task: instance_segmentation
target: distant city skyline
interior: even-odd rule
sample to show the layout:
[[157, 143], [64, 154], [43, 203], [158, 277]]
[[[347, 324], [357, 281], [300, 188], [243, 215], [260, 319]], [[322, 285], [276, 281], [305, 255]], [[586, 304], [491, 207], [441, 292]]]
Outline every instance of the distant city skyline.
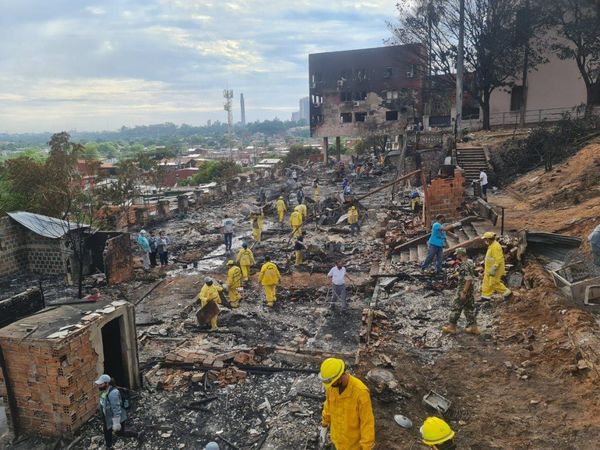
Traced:
[[[380, 0], [319, 2], [306, 0], [298, 4], [268, 0], [233, 0], [226, 2], [207, 2], [203, 0], [130, 0], [125, 4], [119, 0], [81, 1], [4, 0], [0, 21], [0, 133], [37, 132], [68, 130], [93, 131], [114, 130], [120, 127], [171, 122], [179, 124], [201, 125], [208, 120], [226, 122], [227, 117], [222, 104], [222, 91], [226, 88], [232, 89], [237, 97], [244, 92], [247, 122], [277, 118], [286, 121], [298, 108], [298, 99], [308, 95], [308, 53], [379, 46], [389, 35], [385, 21], [395, 19], [394, 2]], [[239, 102], [234, 102], [234, 122], [241, 121]]]

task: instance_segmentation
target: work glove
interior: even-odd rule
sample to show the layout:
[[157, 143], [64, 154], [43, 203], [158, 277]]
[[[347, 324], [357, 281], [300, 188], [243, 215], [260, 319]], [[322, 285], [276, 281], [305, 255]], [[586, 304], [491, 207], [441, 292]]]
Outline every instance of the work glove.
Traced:
[[491, 276], [495, 276], [497, 272], [497, 266], [492, 266], [490, 269], [490, 274]]
[[114, 418], [112, 419], [113, 425], [113, 431], [117, 432], [121, 430], [122, 427], [121, 426], [120, 418]]
[[324, 445], [327, 443], [328, 431], [328, 427], [322, 426], [320, 428], [319, 437], [319, 441], [320, 445]]

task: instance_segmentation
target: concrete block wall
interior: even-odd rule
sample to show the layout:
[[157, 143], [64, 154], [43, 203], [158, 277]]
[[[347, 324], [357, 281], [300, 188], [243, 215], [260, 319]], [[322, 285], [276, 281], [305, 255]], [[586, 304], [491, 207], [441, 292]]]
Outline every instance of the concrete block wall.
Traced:
[[428, 226], [432, 223], [436, 215], [442, 214], [446, 217], [446, 221], [458, 220], [462, 215], [461, 211], [465, 196], [464, 189], [464, 185], [465, 181], [463, 171], [457, 168], [454, 172], [454, 177], [450, 178], [434, 178], [425, 190], [425, 219]]
[[64, 242], [60, 239], [54, 239], [46, 238], [30, 231], [26, 231], [27, 247], [27, 268], [31, 273], [48, 274], [64, 274], [66, 271], [66, 263], [69, 253], [64, 247]]
[[[97, 364], [98, 356], [90, 342], [90, 328], [79, 331], [59, 341], [45, 340], [28, 341], [16, 338], [3, 338], [0, 342], [8, 369], [8, 374], [0, 373], [0, 395], [6, 398], [5, 376], [9, 377], [16, 402], [19, 427], [20, 431], [51, 436], [59, 436], [72, 433], [95, 413], [97, 401], [97, 393], [93, 381], [97, 375]], [[9, 408], [7, 408], [8, 420], [12, 421]]]
[[12, 275], [16, 273], [21, 272], [27, 269], [27, 265], [26, 238], [25, 233], [21, 226], [8, 217], [2, 217], [0, 220], [0, 278]]
[[0, 328], [12, 323], [21, 318], [36, 312], [42, 309], [44, 305], [41, 292], [39, 288], [31, 288], [21, 293], [3, 300], [0, 293]]

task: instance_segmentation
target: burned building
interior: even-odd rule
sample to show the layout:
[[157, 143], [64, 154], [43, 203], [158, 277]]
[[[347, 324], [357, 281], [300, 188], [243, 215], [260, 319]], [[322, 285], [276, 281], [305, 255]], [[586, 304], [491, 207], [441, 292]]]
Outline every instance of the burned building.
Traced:
[[418, 64], [423, 58], [424, 46], [417, 44], [313, 54], [309, 55], [310, 107], [310, 124], [311, 136], [323, 138], [324, 150], [327, 150], [329, 137], [336, 137], [336, 147], [340, 147], [340, 137], [359, 137], [371, 134], [397, 136], [402, 134], [408, 125], [416, 122], [422, 113], [422, 98], [423, 76]]

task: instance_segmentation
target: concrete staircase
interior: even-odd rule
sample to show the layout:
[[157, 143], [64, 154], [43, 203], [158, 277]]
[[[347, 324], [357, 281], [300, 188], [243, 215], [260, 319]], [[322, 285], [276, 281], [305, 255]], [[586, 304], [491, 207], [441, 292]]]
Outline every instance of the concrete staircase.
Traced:
[[[466, 224], [460, 229], [458, 229], [453, 232], [448, 232], [446, 243], [448, 248], [454, 247], [464, 242], [469, 241], [483, 234], [488, 231], [493, 231], [499, 234], [499, 229], [495, 228], [490, 221], [478, 221]], [[420, 263], [424, 261], [427, 255], [427, 242], [421, 242], [402, 249], [399, 253], [392, 255], [392, 261], [404, 263]]]
[[457, 163], [465, 171], [465, 178], [468, 184], [475, 180], [479, 179], [479, 173], [483, 168], [487, 173], [488, 169], [487, 159], [483, 147], [461, 145], [459, 144], [457, 151]]

